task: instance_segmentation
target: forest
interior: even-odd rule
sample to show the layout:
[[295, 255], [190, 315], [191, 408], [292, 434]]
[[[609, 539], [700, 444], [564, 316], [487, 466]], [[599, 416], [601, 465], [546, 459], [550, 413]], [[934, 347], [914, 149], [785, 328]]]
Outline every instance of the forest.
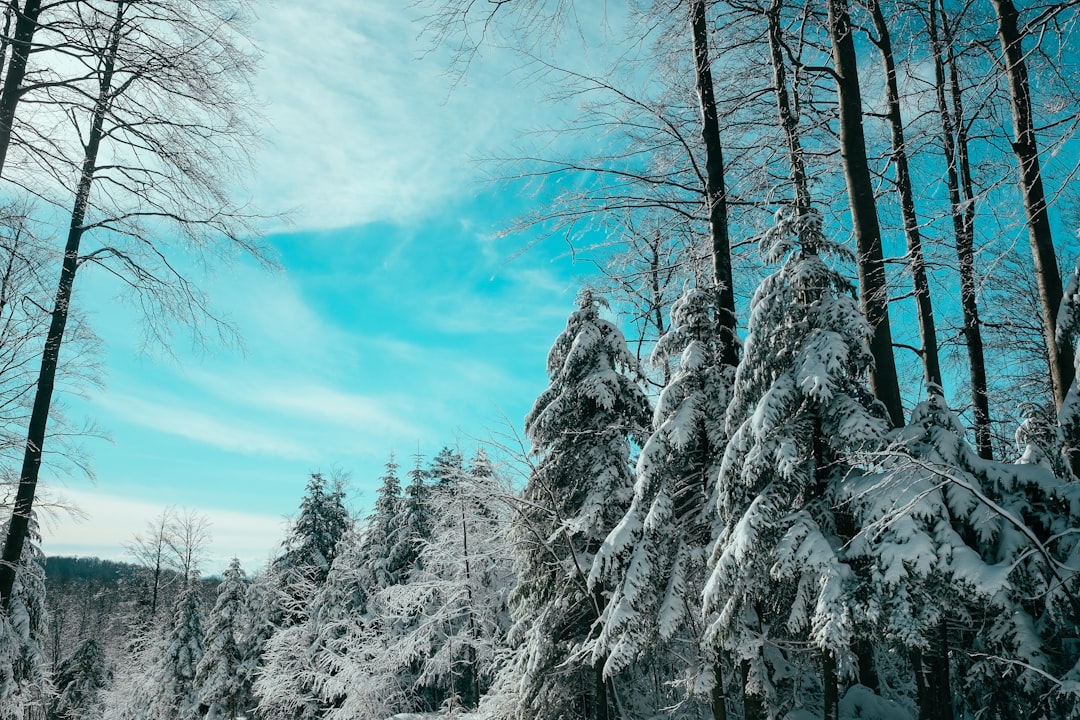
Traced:
[[[34, 500], [45, 446], [79, 465], [77, 431], [50, 405], [55, 384], [87, 382], [95, 342], [71, 293], [78, 270], [103, 270], [126, 282], [146, 310], [150, 329], [167, 341], [174, 321], [211, 335], [223, 330], [202, 293], [172, 258], [192, 251], [266, 258], [251, 212], [228, 195], [228, 175], [257, 134], [242, 91], [258, 64], [245, 39], [240, 0], [15, 0], [5, 6], [0, 101], [0, 180], [10, 201], [0, 221], [0, 370], [6, 522], [0, 578], [0, 718], [368, 720], [444, 717], [538, 720], [663, 718], [947, 720], [1080, 718], [1080, 268], [1076, 262], [1080, 3], [998, 0], [632, 0], [597, 8], [571, 0], [423, 0], [411, 6], [432, 46], [451, 49], [450, 73], [467, 82], [471, 64], [490, 47], [509, 48], [568, 114], [487, 163], [508, 192], [529, 193], [531, 209], [506, 230], [524, 246], [558, 241], [596, 269], [547, 355], [548, 382], [518, 431], [501, 429], [465, 457], [458, 447], [402, 462], [390, 452], [373, 509], [353, 518], [340, 477], [313, 473], [288, 533], [267, 567], [245, 569], [235, 560], [218, 579], [203, 580], [199, 554], [205, 529], [195, 514], [165, 514], [131, 543], [135, 568], [100, 567], [76, 582], [43, 558]], [[67, 228], [62, 253], [38, 241], [35, 229], [48, 220]]]

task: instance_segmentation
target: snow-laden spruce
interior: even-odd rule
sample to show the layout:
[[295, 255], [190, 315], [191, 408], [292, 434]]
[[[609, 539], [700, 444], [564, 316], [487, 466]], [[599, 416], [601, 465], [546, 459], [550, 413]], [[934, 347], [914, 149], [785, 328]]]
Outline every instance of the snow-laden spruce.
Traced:
[[[719, 474], [718, 505], [722, 526], [712, 559], [714, 566], [704, 593], [705, 612], [715, 613], [708, 632], [739, 663], [744, 682], [745, 717], [763, 717], [798, 706], [816, 706], [827, 717], [836, 716], [839, 680], [855, 674], [854, 574], [844, 556], [844, 522], [838, 510], [837, 487], [849, 470], [846, 454], [880, 443], [888, 428], [881, 406], [871, 398], [864, 384], [871, 357], [867, 346], [871, 331], [861, 313], [850, 282], [826, 264], [825, 255], [846, 255], [841, 247], [823, 237], [819, 218], [814, 212], [798, 220], [788, 209], [777, 214], [777, 225], [761, 239], [765, 260], [781, 267], [763, 280], [753, 297], [743, 360], [737, 371], [727, 418], [730, 439]], [[793, 683], [798, 668], [820, 664], [820, 671]]]
[[203, 646], [204, 654], [197, 667], [196, 684], [200, 705], [206, 708], [205, 713], [206, 720], [217, 720], [221, 718], [234, 718], [246, 708], [247, 699], [243, 680], [245, 655], [241, 642], [243, 614], [247, 583], [238, 559], [233, 558], [223, 575], [215, 604], [208, 617]]
[[[327, 578], [336, 556], [340, 539], [352, 528], [352, 521], [344, 507], [341, 483], [336, 481], [328, 488], [326, 478], [316, 473], [311, 476], [299, 515], [283, 545], [283, 553], [270, 563], [264, 587], [260, 582], [255, 596], [259, 604], [253, 617], [253, 644], [249, 652], [257, 652], [253, 688], [259, 715], [270, 720], [281, 718], [299, 719], [319, 716], [324, 711], [318, 696], [314, 646], [317, 631], [310, 621], [315, 606], [313, 602]], [[266, 638], [261, 650], [257, 641]]]
[[[675, 684], [675, 692], [653, 699], [653, 707], [684, 703], [688, 694], [707, 703], [716, 681], [714, 652], [696, 660], [703, 636], [700, 600], [706, 576], [706, 563], [716, 531], [715, 483], [727, 438], [724, 423], [735, 369], [722, 364], [714, 311], [714, 292], [689, 287], [672, 307], [670, 330], [662, 336], [652, 354], [654, 366], [678, 359], [677, 368], [660, 395], [653, 417], [653, 432], [638, 455], [632, 505], [598, 551], [589, 578], [590, 587], [609, 585], [614, 589], [601, 620], [603, 626], [594, 649], [594, 659], [605, 660], [604, 675], [609, 678], [632, 666], [671, 668], [664, 687]], [[643, 696], [652, 683], [623, 683], [622, 701], [626, 704], [635, 693]], [[696, 715], [700, 710], [690, 703], [684, 711]]]
[[1078, 659], [1070, 656], [1066, 639], [1076, 635], [1077, 566], [1070, 564], [1075, 552], [1076, 507], [1080, 506], [1080, 488], [1054, 473], [1062, 467], [1060, 451], [1048, 456], [1044, 442], [1053, 445], [1058, 434], [1033, 415], [1017, 432], [1023, 454], [1019, 464], [982, 459], [964, 438], [965, 430], [934, 387], [928, 399], [914, 409], [910, 423], [894, 435], [888, 449], [869, 458], [880, 467], [880, 473], [851, 478], [845, 490], [861, 532], [849, 543], [848, 558], [864, 567], [863, 614], [875, 636], [908, 651], [916, 674], [916, 705], [927, 708], [947, 697], [961, 714], [987, 712], [996, 717], [1074, 717], [1080, 688], [1069, 680]]
[[193, 571], [187, 578], [174, 607], [172, 623], [161, 646], [162, 654], [158, 674], [157, 694], [155, 703], [159, 720], [195, 720], [200, 717], [198, 688], [196, 684], [197, 669], [204, 653], [203, 645], [202, 614], [199, 591], [199, 576]]
[[54, 675], [54, 684], [57, 694], [51, 699], [50, 716], [56, 720], [78, 720], [101, 717], [103, 712], [102, 703], [102, 692], [108, 685], [111, 679], [104, 652], [93, 637], [83, 639], [66, 658], [59, 663]]
[[48, 630], [48, 620], [45, 599], [45, 557], [40, 548], [40, 537], [36, 516], [31, 518], [28, 541], [24, 546], [9, 606], [6, 610], [0, 608], [0, 720], [22, 720], [25, 712], [30, 712], [32, 708], [46, 706], [53, 689], [50, 680], [50, 669], [44, 651]]
[[612, 323], [600, 317], [597, 303], [586, 290], [548, 355], [549, 387], [540, 395], [525, 422], [536, 463], [526, 485], [515, 522], [515, 533], [519, 548], [519, 584], [513, 596], [513, 626], [509, 639], [516, 655], [505, 670], [515, 681], [498, 683], [502, 695], [513, 692], [515, 699], [500, 706], [516, 705], [516, 716], [533, 720], [547, 720], [576, 714], [604, 718], [609, 695], [600, 673], [605, 660], [593, 660], [590, 649], [605, 602], [606, 588], [589, 589], [587, 581], [596, 552], [629, 507], [634, 486], [629, 464], [631, 435], [641, 443], [648, 429], [649, 405], [636, 380], [637, 367], [621, 332]]

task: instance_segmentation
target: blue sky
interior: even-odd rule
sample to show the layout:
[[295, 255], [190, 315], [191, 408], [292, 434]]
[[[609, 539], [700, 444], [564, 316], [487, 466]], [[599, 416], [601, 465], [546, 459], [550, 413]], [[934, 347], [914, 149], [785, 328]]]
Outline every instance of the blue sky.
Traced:
[[243, 351], [220, 346], [194, 351], [180, 333], [169, 354], [144, 347], [139, 315], [114, 297], [118, 289], [105, 278], [86, 274], [78, 278], [77, 297], [103, 341], [104, 386], [65, 400], [73, 417], [92, 419], [112, 437], [88, 442], [97, 481], [74, 475], [48, 477], [49, 498], [74, 502], [86, 516], [80, 522], [60, 511], [45, 519], [45, 552], [122, 557], [122, 545], [168, 505], [198, 509], [212, 520], [215, 540], [205, 570], [217, 573], [234, 553], [252, 569], [270, 556], [285, 532], [284, 518], [295, 512], [310, 471], [340, 469], [352, 475], [351, 498], [355, 510], [367, 511], [389, 451], [405, 466], [417, 449], [429, 458], [443, 445], [458, 443], [466, 454], [506, 417], [518, 424], [545, 383], [546, 352], [571, 308], [583, 267], [574, 267], [557, 242], [510, 260], [528, 238], [498, 234], [530, 200], [484, 180], [487, 170], [477, 159], [504, 151], [537, 122], [543, 89], [506, 78], [514, 59], [492, 50], [478, 57], [464, 81], [448, 75], [443, 53], [428, 54], [408, 13], [383, 0], [330, 0], [315, 7], [290, 2], [263, 9], [253, 33], [266, 55], [257, 85], [268, 127], [250, 190], [257, 204], [270, 212], [289, 211], [288, 219], [266, 228], [282, 270], [271, 273], [243, 260], [203, 281], [215, 303], [234, 322], [243, 338]]

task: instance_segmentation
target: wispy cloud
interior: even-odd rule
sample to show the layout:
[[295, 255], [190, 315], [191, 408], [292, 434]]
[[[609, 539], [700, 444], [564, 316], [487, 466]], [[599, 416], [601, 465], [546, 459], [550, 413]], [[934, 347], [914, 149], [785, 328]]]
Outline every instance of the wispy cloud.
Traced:
[[255, 426], [238, 423], [235, 418], [225, 419], [206, 410], [183, 407], [174, 397], [168, 402], [154, 401], [114, 392], [98, 395], [94, 402], [117, 418], [150, 429], [174, 435], [225, 450], [247, 454], [264, 455], [296, 460], [310, 460], [315, 458], [309, 449], [286, 436]]
[[[83, 489], [63, 491], [64, 500], [78, 508], [84, 519], [75, 520], [65, 514], [55, 513], [44, 517], [45, 540], [44, 549], [48, 555], [74, 554], [130, 561], [125, 555], [124, 547], [139, 533], [144, 532], [147, 521], [162, 514], [169, 505]], [[238, 557], [250, 571], [265, 563], [269, 551], [280, 543], [286, 528], [285, 518], [210, 507], [192, 507], [211, 522], [211, 540], [202, 569], [207, 573], [217, 573], [224, 569], [231, 557]]]
[[267, 135], [269, 143], [259, 159], [259, 186], [264, 204], [277, 209], [297, 208], [296, 223], [301, 228], [334, 228], [380, 220], [400, 221], [428, 214], [459, 193], [466, 192], [478, 173], [471, 166], [471, 157], [494, 138], [513, 138], [515, 122], [507, 122], [506, 87], [484, 82], [462, 84], [451, 93], [451, 80], [445, 76], [445, 60], [437, 55], [420, 60], [425, 48], [417, 37], [420, 30], [400, 5], [379, 0], [339, 0], [317, 4], [277, 3], [263, 7], [255, 33], [266, 54], [257, 87], [271, 125]]

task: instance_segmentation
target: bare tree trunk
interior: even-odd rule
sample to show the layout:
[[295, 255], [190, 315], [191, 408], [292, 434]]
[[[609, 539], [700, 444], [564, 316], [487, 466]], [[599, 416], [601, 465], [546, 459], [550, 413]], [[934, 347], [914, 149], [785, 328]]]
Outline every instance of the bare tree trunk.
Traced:
[[835, 656], [832, 651], [827, 649], [822, 651], [822, 666], [823, 702], [823, 720], [839, 720], [839, 695], [838, 676]]
[[717, 660], [713, 665], [715, 681], [711, 694], [711, 708], [713, 720], [727, 720], [728, 716], [725, 691], [724, 686], [724, 670], [722, 664]]
[[712, 246], [714, 281], [718, 295], [717, 312], [718, 331], [721, 339], [722, 363], [734, 367], [738, 362], [738, 347], [728, 217], [728, 209], [724, 173], [724, 165], [709, 51], [705, 0], [689, 0], [695, 65], [695, 77], [702, 121], [701, 133], [705, 148], [705, 195], [709, 212], [709, 224]]
[[1057, 315], [1063, 294], [1046, 202], [1034, 125], [1030, 92], [1017, 9], [1011, 0], [991, 0], [998, 20], [998, 37], [1001, 45], [1010, 94], [1014, 131], [1012, 146], [1020, 171], [1020, 181], [1038, 290], [1056, 407], [1061, 408], [1074, 377], [1073, 350], [1066, 342], [1059, 345], [1056, 335]]
[[11, 139], [16, 108], [21, 98], [21, 87], [25, 74], [32, 41], [36, 30], [41, 8], [41, 0], [26, 0], [22, 10], [17, 12], [15, 31], [11, 44], [12, 52], [0, 94], [0, 175], [2, 175]]
[[779, 119], [785, 134], [791, 168], [791, 175], [797, 215], [801, 218], [809, 212], [811, 205], [803, 153], [798, 126], [800, 121], [793, 111], [787, 87], [785, 62], [783, 55], [782, 30], [780, 24], [780, 15], [783, 5], [783, 0], [772, 0], [765, 13], [767, 22], [770, 52]]
[[890, 129], [892, 159], [895, 170], [895, 180], [898, 193], [916, 304], [925, 381], [929, 385], [943, 386], [936, 329], [915, 203], [904, 132], [895, 62], [888, 25], [879, 0], [870, 0], [868, 4], [877, 36], [876, 44], [881, 54], [886, 73], [887, 116]]
[[[992, 459], [992, 449], [987, 378], [981, 327], [978, 311], [974, 259], [974, 198], [968, 159], [967, 138], [962, 111], [961, 91], [951, 47], [951, 36], [940, 0], [929, 0], [928, 26], [934, 57], [936, 101], [942, 124], [942, 142], [947, 164], [947, 178], [960, 281], [963, 330], [968, 358], [976, 447], [981, 458]], [[946, 62], [951, 70], [952, 109], [946, 99]], [[939, 16], [945, 37], [938, 38]]]
[[30, 420], [19, 486], [0, 561], [0, 608], [6, 609], [9, 605], [16, 572], [29, 527], [39, 474], [59, 355], [70, 307], [74, 280], [79, 263], [79, 246], [85, 230], [84, 224], [87, 207], [96, 169], [104, 122], [111, 100], [113, 72], [121, 35], [125, 3], [117, 4], [116, 16], [110, 31], [109, 47], [103, 61], [102, 76], [92, 118], [70, 223], [61, 272], [49, 329], [42, 355], [41, 367]]
[[862, 124], [862, 105], [856, 54], [853, 39], [847, 0], [826, 0], [829, 27], [838, 93], [840, 143], [856, 242], [857, 260], [861, 307], [873, 330], [870, 346], [875, 365], [870, 373], [870, 384], [875, 397], [883, 403], [894, 426], [903, 426], [904, 417], [896, 370], [888, 308], [888, 296], [880, 229], [873, 186], [870, 173]]

